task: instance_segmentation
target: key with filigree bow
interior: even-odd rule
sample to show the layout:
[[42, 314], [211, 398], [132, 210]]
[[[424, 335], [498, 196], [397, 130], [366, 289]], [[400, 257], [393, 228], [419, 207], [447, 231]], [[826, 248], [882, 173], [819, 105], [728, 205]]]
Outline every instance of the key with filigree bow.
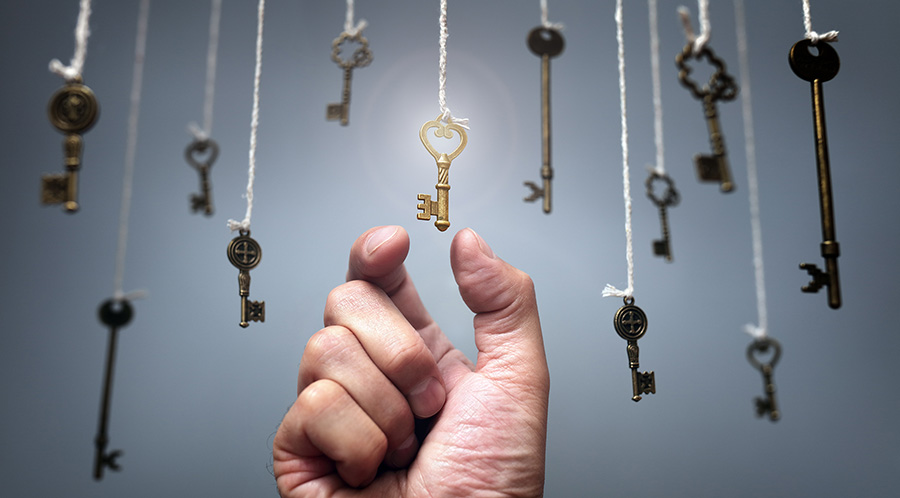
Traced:
[[239, 271], [238, 281], [239, 285], [239, 294], [241, 298], [241, 317], [240, 326], [244, 328], [248, 327], [250, 321], [265, 322], [265, 301], [252, 301], [248, 299], [250, 292], [250, 284], [251, 280], [249, 271], [257, 266], [261, 260], [261, 248], [254, 238], [250, 238], [250, 230], [241, 230], [238, 237], [234, 238], [228, 245], [227, 254], [229, 260]]
[[789, 55], [790, 67], [797, 76], [811, 84], [813, 111], [815, 148], [819, 191], [820, 211], [823, 239], [820, 248], [822, 256], [825, 260], [826, 272], [821, 271], [815, 264], [801, 263], [800, 268], [807, 271], [812, 278], [808, 285], [801, 287], [803, 292], [815, 293], [823, 286], [828, 287], [828, 305], [835, 310], [841, 306], [841, 295], [837, 259], [840, 253], [836, 235], [825, 117], [824, 98], [822, 83], [833, 79], [839, 71], [840, 61], [837, 52], [827, 42], [821, 41], [816, 44], [817, 56], [811, 53], [812, 42], [804, 39], [792, 46]]
[[[418, 194], [418, 200], [422, 201], [417, 206], [417, 219], [427, 221], [433, 216], [437, 218], [435, 225], [439, 231], [445, 231], [450, 227], [449, 216], [449, 172], [451, 161], [457, 157], [465, 147], [467, 143], [467, 135], [463, 127], [455, 123], [442, 123], [440, 114], [436, 119], [426, 122], [420, 130], [420, 139], [428, 152], [435, 158], [438, 169], [438, 181], [435, 186], [437, 191], [437, 200], [433, 201], [429, 194]], [[428, 139], [427, 132], [434, 127], [434, 136], [438, 138], [453, 139], [455, 131], [459, 136], [460, 141], [457, 147], [449, 154], [442, 152], [438, 152]]]
[[748, 361], [762, 373], [765, 394], [765, 398], [756, 397], [754, 401], [758, 418], [768, 414], [770, 420], [774, 422], [780, 418], [780, 414], [775, 397], [775, 386], [772, 379], [774, 367], [781, 355], [781, 347], [777, 340], [765, 336], [755, 340], [748, 346], [747, 353]]
[[115, 471], [121, 470], [117, 460], [122, 454], [122, 450], [106, 451], [109, 439], [108, 434], [108, 423], [112, 390], [112, 379], [114, 368], [118, 330], [130, 322], [133, 315], [133, 308], [126, 299], [108, 299], [100, 306], [98, 314], [101, 322], [109, 328], [109, 336], [105, 368], [104, 382], [98, 431], [95, 442], [94, 480], [101, 480], [105, 467]]
[[553, 175], [553, 170], [551, 164], [551, 130], [550, 107], [550, 59], [560, 54], [564, 48], [564, 39], [557, 29], [539, 26], [531, 30], [527, 38], [527, 43], [530, 50], [541, 58], [541, 83], [542, 155], [541, 175], [543, 182], [542, 187], [538, 187], [536, 183], [527, 180], [523, 184], [531, 189], [531, 194], [525, 197], [524, 201], [531, 203], [543, 197], [543, 211], [549, 214], [551, 210], [551, 182]]
[[[365, 67], [372, 62], [372, 54], [369, 48], [367, 39], [358, 32], [354, 35], [344, 32], [333, 41], [331, 58], [343, 71], [343, 89], [341, 102], [328, 104], [326, 111], [326, 120], [340, 120], [341, 125], [345, 126], [349, 125], [349, 113], [351, 78], [353, 69]], [[341, 58], [342, 45], [347, 42], [354, 42], [357, 46], [350, 59], [346, 60]]]
[[213, 140], [208, 138], [202, 140], [196, 139], [189, 144], [185, 151], [185, 157], [189, 165], [197, 171], [200, 177], [200, 193], [190, 195], [191, 210], [195, 213], [202, 210], [206, 216], [211, 216], [214, 211], [212, 201], [211, 188], [209, 178], [209, 172], [218, 155], [219, 151], [218, 144]]
[[618, 335], [627, 341], [627, 352], [632, 375], [633, 395], [632, 400], [637, 402], [642, 399], [641, 394], [656, 394], [655, 374], [653, 371], [647, 372], [640, 372], [638, 340], [647, 332], [647, 318], [642, 309], [634, 305], [634, 297], [624, 299], [625, 304], [616, 313], [614, 317], [614, 326]]
[[[660, 218], [662, 234], [663, 239], [653, 240], [653, 249], [654, 255], [664, 257], [669, 263], [673, 260], [670, 241], [670, 235], [668, 222], [667, 209], [678, 204], [680, 197], [678, 191], [675, 189], [674, 182], [667, 174], [652, 170], [645, 183], [647, 190], [647, 195], [658, 208]], [[662, 181], [665, 185], [665, 190], [661, 197], [657, 197], [654, 191], [653, 183]]]
[[65, 163], [66, 171], [61, 174], [47, 174], [42, 176], [41, 200], [43, 204], [62, 204], [65, 212], [74, 213], [80, 208], [77, 198], [78, 186], [78, 172], [80, 168], [83, 145], [82, 134], [93, 126], [99, 114], [99, 105], [93, 92], [78, 79], [69, 82], [52, 96], [48, 105], [48, 115], [52, 125], [66, 135], [64, 142]]
[[[720, 101], [731, 101], [737, 97], [738, 87], [732, 76], [727, 73], [724, 62], [709, 48], [705, 47], [698, 52], [694, 50], [693, 43], [688, 43], [676, 57], [676, 64], [679, 70], [679, 80], [683, 86], [689, 89], [693, 96], [702, 101], [704, 114], [707, 124], [712, 151], [712, 155], [696, 155], [694, 159], [698, 176], [701, 181], [719, 182], [721, 192], [731, 192], [734, 186], [726, 151], [724, 139], [719, 121], [716, 103]], [[714, 71], [705, 85], [701, 88], [689, 76], [692, 70], [687, 63], [691, 59], [705, 59], [714, 67]]]

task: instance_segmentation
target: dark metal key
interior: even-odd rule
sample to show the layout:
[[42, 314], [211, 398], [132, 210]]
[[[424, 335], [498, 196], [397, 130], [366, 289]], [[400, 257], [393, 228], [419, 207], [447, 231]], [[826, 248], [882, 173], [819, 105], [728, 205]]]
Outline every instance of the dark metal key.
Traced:
[[618, 335], [627, 341], [627, 352], [632, 373], [633, 396], [632, 400], [637, 402], [642, 399], [641, 394], [656, 394], [655, 376], [654, 372], [640, 372], [638, 340], [647, 332], [647, 317], [640, 307], [634, 306], [634, 298], [625, 298], [625, 305], [618, 310], [614, 317], [614, 326]]
[[99, 317], [102, 323], [109, 328], [109, 336], [99, 425], [95, 443], [94, 480], [102, 480], [104, 468], [108, 467], [115, 471], [121, 470], [117, 460], [122, 454], [121, 450], [106, 451], [108, 440], [108, 425], [117, 339], [118, 330], [129, 323], [133, 315], [133, 310], [129, 302], [124, 299], [108, 299], [99, 307]]
[[191, 208], [194, 213], [202, 210], [206, 216], [211, 216], [214, 211], [212, 201], [211, 188], [209, 178], [209, 172], [218, 155], [219, 149], [217, 143], [213, 140], [208, 138], [204, 140], [195, 140], [186, 148], [185, 157], [190, 166], [194, 168], [200, 175], [201, 190], [199, 194], [191, 194], [190, 198]]
[[[772, 378], [774, 366], [778, 361], [781, 354], [781, 346], [777, 341], [766, 336], [755, 340], [748, 346], [747, 353], [748, 361], [756, 368], [760, 370], [763, 376], [765, 398], [759, 397], [755, 397], [755, 403], [757, 416], [761, 417], [767, 414], [772, 422], [776, 421], [780, 418], [780, 414], [775, 397], [775, 386]], [[767, 361], [762, 359], [762, 356], [768, 354], [771, 348], [772, 354]]]
[[[677, 205], [680, 199], [679, 192], [675, 189], [674, 182], [667, 174], [662, 174], [653, 170], [645, 182], [647, 190], [647, 195], [656, 206], [658, 207], [662, 232], [662, 240], [653, 240], [653, 247], [654, 255], [664, 257], [669, 262], [673, 261], [670, 240], [670, 236], [667, 213], [667, 208]], [[666, 188], [661, 198], [656, 196], [653, 189], [653, 185], [654, 181], [661, 181], [665, 183]]]
[[78, 182], [78, 172], [80, 168], [83, 145], [82, 134], [93, 126], [99, 114], [99, 105], [93, 92], [79, 80], [67, 83], [52, 96], [48, 106], [48, 114], [51, 124], [66, 136], [64, 143], [66, 173], [42, 175], [41, 199], [43, 204], [62, 204], [66, 212], [73, 213], [80, 208], [77, 200]]
[[249, 301], [249, 297], [251, 280], [249, 271], [257, 266], [261, 260], [261, 248], [255, 239], [251, 238], [249, 230], [241, 230], [238, 237], [233, 238], [227, 249], [227, 256], [229, 260], [239, 271], [239, 294], [241, 298], [241, 320], [239, 325], [244, 328], [248, 327], [250, 321], [265, 322], [265, 301]]

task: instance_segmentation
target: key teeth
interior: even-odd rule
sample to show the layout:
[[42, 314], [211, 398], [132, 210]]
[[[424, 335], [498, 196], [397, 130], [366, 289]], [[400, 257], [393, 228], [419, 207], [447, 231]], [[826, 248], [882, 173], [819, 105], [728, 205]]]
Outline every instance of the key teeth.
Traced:
[[326, 120], [333, 121], [341, 119], [343, 112], [343, 108], [342, 104], [336, 103], [332, 103], [327, 105], [326, 112]]
[[536, 183], [529, 181], [524, 181], [523, 185], [532, 189], [531, 193], [523, 199], [526, 202], [534, 202], [543, 197], [544, 196], [544, 192], [543, 188], [539, 188]]
[[801, 287], [801, 291], [809, 293], [816, 293], [824, 286], [830, 285], [830, 276], [818, 268], [816, 264], [802, 263], [799, 266], [801, 270], [805, 270], [811, 278], [810, 282], [806, 285]]
[[427, 194], [418, 194], [417, 199], [423, 202], [417, 204], [417, 210], [422, 211], [416, 214], [418, 220], [428, 221], [432, 216], [432, 206], [431, 195]]

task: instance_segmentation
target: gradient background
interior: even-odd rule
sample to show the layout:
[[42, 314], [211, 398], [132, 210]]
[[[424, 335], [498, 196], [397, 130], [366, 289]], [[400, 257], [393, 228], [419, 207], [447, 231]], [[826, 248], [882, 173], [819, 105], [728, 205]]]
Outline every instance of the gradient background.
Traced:
[[[451, 231], [415, 220], [416, 193], [433, 193], [437, 167], [419, 142], [418, 128], [437, 114], [438, 1], [360, 1], [356, 9], [375, 57], [371, 66], [354, 72], [349, 128], [324, 120], [325, 106], [340, 97], [342, 73], [330, 59], [330, 43], [344, 27], [344, 1], [271, 1], [267, 4], [253, 234], [265, 254], [252, 276], [251, 299], [266, 300], [267, 322], [240, 329], [237, 272], [226, 260], [227, 219], [244, 217], [257, 1], [224, 2], [213, 135], [222, 151], [211, 172], [216, 212], [211, 218], [189, 213], [188, 196], [199, 189], [197, 175], [183, 160], [189, 121], [202, 121], [209, 1], [156, 0], [151, 13], [124, 290], [147, 289], [149, 298], [134, 302], [136, 317], [120, 335], [110, 422], [110, 449], [124, 449], [123, 470], [95, 483], [91, 476], [107, 331], [97, 320], [97, 306], [111, 296], [138, 1], [96, 0], [84, 76], [101, 101], [101, 118], [85, 138], [79, 213], [72, 216], [39, 204], [40, 174], [62, 171], [61, 135], [46, 120], [46, 102], [63, 81], [45, 69], [50, 59], [70, 60], [78, 1], [5, 0], [0, 8], [3, 166], [0, 199], [4, 220], [3, 332], [0, 336], [0, 494], [7, 496], [201, 496], [240, 497], [277, 495], [269, 467], [271, 438], [295, 394], [297, 368], [306, 340], [320, 328], [325, 295], [343, 280], [349, 246], [364, 229], [381, 224], [403, 224], [413, 240], [407, 264], [430, 311], [458, 346], [473, 358], [471, 314], [458, 296], [447, 253], [453, 232], [470, 225], [506, 260], [530, 273], [535, 281], [552, 377], [546, 496], [885, 496], [896, 492], [900, 462], [897, 395], [891, 389], [898, 374], [898, 237], [897, 99], [896, 2], [813, 1], [813, 29], [840, 29], [841, 74], [824, 86], [844, 304], [837, 312], [826, 307], [825, 295], [799, 292], [808, 279], [798, 262], [822, 263], [809, 86], [788, 69], [787, 50], [803, 36], [801, 1], [746, 1], [770, 325], [785, 350], [774, 374], [783, 420], [756, 419], [752, 399], [762, 394], [762, 377], [744, 358], [750, 339], [741, 328], [757, 320], [740, 101], [718, 106], [737, 190], [726, 195], [694, 178], [692, 155], [710, 150], [700, 103], [678, 84], [673, 59], [685, 42], [674, 1], [659, 1], [667, 166], [683, 198], [670, 212], [674, 264], [651, 255], [651, 243], [660, 233], [656, 209], [644, 195], [645, 166], [654, 161], [647, 4], [627, 1], [625, 19], [637, 303], [649, 316], [650, 330], [640, 342], [642, 368], [656, 371], [658, 393], [633, 404], [625, 346], [610, 323], [622, 301], [599, 295], [604, 285], [626, 286], [614, 1], [552, 1], [550, 20], [565, 23], [566, 50], [552, 62], [554, 208], [551, 216], [523, 200], [522, 181], [540, 179], [539, 59], [525, 47], [525, 36], [540, 20], [539, 2], [454, 0], [450, 6], [448, 102], [455, 115], [472, 119], [468, 147], [452, 165]], [[712, 47], [738, 77], [733, 3], [711, 1]]]

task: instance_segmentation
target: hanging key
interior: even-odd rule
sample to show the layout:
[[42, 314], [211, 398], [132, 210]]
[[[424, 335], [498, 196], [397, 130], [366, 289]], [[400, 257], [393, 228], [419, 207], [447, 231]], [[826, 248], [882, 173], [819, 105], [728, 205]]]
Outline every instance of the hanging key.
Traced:
[[[342, 102], [328, 104], [326, 111], [326, 120], [340, 120], [341, 125], [348, 126], [349, 121], [350, 88], [353, 69], [365, 67], [371, 63], [373, 57], [368, 45], [367, 39], [358, 32], [352, 35], [343, 31], [340, 36], [333, 41], [331, 59], [342, 68], [344, 72], [342, 98]], [[359, 45], [354, 51], [351, 58], [347, 60], [341, 59], [341, 46], [348, 41], [354, 42]]]
[[219, 151], [218, 144], [213, 140], [208, 138], [204, 140], [195, 139], [186, 149], [185, 154], [187, 162], [199, 173], [200, 177], [201, 192], [198, 194], [191, 194], [190, 199], [191, 208], [194, 213], [202, 210], [206, 216], [211, 216], [214, 211], [211, 196], [211, 188], [209, 178], [209, 172], [218, 155]]
[[[778, 361], [781, 354], [781, 346], [777, 341], [766, 336], [755, 340], [748, 346], [747, 353], [747, 357], [752, 366], [760, 370], [763, 376], [765, 398], [759, 397], [755, 397], [755, 403], [757, 416], [761, 417], [767, 414], [771, 421], [777, 421], [780, 417], [780, 413], [777, 406], [775, 398], [775, 386], [772, 378], [774, 366]], [[772, 351], [771, 355], [767, 361], [761, 359], [764, 355], [768, 355], [770, 348]]]
[[[449, 170], [452, 160], [458, 156], [467, 144], [467, 135], [463, 127], [455, 123], [442, 124], [440, 114], [436, 119], [425, 123], [420, 130], [420, 139], [428, 152], [435, 158], [438, 169], [438, 181], [435, 186], [437, 190], [437, 201], [431, 201], [431, 195], [418, 194], [418, 200], [423, 201], [417, 205], [417, 219], [427, 221], [433, 216], [437, 218], [435, 225], [439, 231], [445, 231], [450, 227], [449, 216]], [[434, 136], [440, 138], [453, 139], [455, 130], [461, 141], [454, 151], [449, 154], [437, 151], [432, 145], [427, 137], [427, 131], [435, 127]]]
[[837, 259], [840, 254], [839, 246], [836, 236], [825, 118], [824, 97], [822, 83], [833, 79], [840, 70], [840, 62], [837, 52], [826, 42], [821, 41], [815, 45], [819, 55], [814, 55], [810, 52], [811, 42], [805, 39], [794, 44], [789, 53], [789, 61], [791, 69], [800, 78], [811, 83], [813, 110], [815, 146], [819, 191], [819, 201], [823, 240], [820, 247], [821, 254], [825, 260], [826, 272], [821, 271], [815, 264], [801, 263], [800, 268], [807, 271], [812, 280], [800, 289], [804, 292], [816, 293], [823, 286], [828, 287], [828, 305], [835, 310], [841, 306], [841, 297]]
[[532, 189], [531, 194], [525, 197], [524, 201], [531, 203], [543, 197], [543, 211], [549, 214], [551, 210], [551, 182], [553, 175], [553, 170], [551, 164], [551, 130], [550, 107], [550, 58], [555, 57], [564, 50], [564, 39], [556, 29], [540, 26], [531, 30], [527, 38], [527, 43], [530, 50], [541, 58], [541, 79], [542, 159], [541, 175], [544, 183], [540, 188], [533, 182], [525, 180], [524, 185]]
[[240, 230], [239, 236], [234, 238], [228, 245], [227, 254], [229, 260], [239, 271], [239, 294], [241, 298], [241, 317], [240, 326], [244, 328], [248, 327], [250, 321], [265, 322], [265, 301], [248, 301], [251, 280], [249, 271], [257, 266], [261, 259], [261, 247], [250, 235], [250, 230]]
[[[683, 86], [689, 89], [693, 96], [702, 101], [713, 155], [696, 155], [694, 159], [700, 181], [719, 182], [721, 192], [731, 192], [734, 187], [716, 106], [717, 101], [731, 101], [737, 97], [738, 87], [733, 78], [726, 71], [724, 62], [716, 56], [710, 48], [705, 47], [697, 53], [693, 49], [693, 43], [688, 43], [676, 57], [676, 64], [679, 70], [679, 80]], [[706, 85], [701, 88], [688, 77], [692, 70], [686, 62], [690, 59], [699, 60], [703, 57], [715, 68]]]
[[66, 212], [73, 213], [80, 208], [77, 200], [78, 182], [78, 172], [80, 168], [83, 145], [82, 134], [93, 126], [99, 114], [99, 105], [93, 92], [78, 79], [67, 83], [51, 97], [48, 107], [48, 113], [51, 124], [66, 136], [64, 140], [64, 148], [66, 172], [61, 174], [47, 174], [42, 176], [42, 191], [41, 196], [43, 204], [62, 204]]
[[[670, 240], [670, 235], [667, 214], [667, 208], [677, 205], [680, 199], [679, 192], [675, 189], [674, 182], [667, 174], [652, 170], [645, 183], [647, 190], [647, 195], [657, 207], [659, 211], [662, 233], [662, 240], [653, 240], [653, 249], [654, 255], [664, 257], [669, 262], [673, 261]], [[664, 182], [666, 187], [661, 198], [657, 197], [654, 192], [653, 185], [655, 181], [660, 181]]]
[[120, 467], [117, 460], [123, 454], [119, 449], [108, 453], [106, 449], [108, 442], [108, 424], [117, 339], [118, 330], [129, 323], [133, 315], [133, 310], [129, 302], [124, 299], [109, 299], [103, 303], [99, 309], [99, 317], [102, 323], [109, 328], [109, 336], [99, 425], [95, 443], [94, 479], [102, 480], [104, 468], [108, 468], [114, 471], [119, 471]]
[[625, 303], [616, 313], [614, 317], [614, 326], [618, 335], [627, 341], [627, 352], [632, 375], [633, 395], [632, 400], [637, 402], [642, 399], [641, 394], [656, 394], [655, 372], [639, 372], [639, 348], [637, 342], [647, 331], [647, 319], [645, 314], [639, 307], [635, 306], [633, 297], [623, 299]]

